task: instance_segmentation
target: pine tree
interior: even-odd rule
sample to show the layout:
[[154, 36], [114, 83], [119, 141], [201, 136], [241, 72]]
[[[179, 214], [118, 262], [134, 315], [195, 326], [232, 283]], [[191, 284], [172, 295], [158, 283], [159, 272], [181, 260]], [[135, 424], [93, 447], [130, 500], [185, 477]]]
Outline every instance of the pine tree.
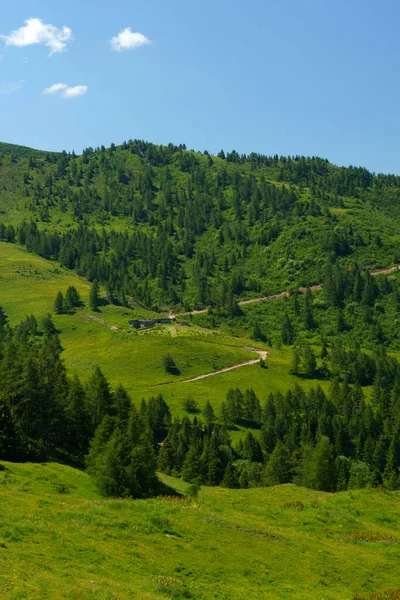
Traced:
[[336, 478], [335, 463], [332, 445], [326, 436], [319, 436], [316, 444], [313, 450], [305, 454], [305, 461], [303, 458], [303, 463], [301, 471], [301, 483], [307, 487], [318, 490], [329, 491], [334, 491], [336, 488]]
[[259, 401], [253, 389], [247, 389], [244, 395], [243, 400], [243, 419], [249, 423], [260, 424], [261, 420], [261, 409]]
[[221, 485], [223, 487], [233, 489], [240, 487], [239, 481], [234, 465], [230, 461], [225, 470], [224, 476]]
[[342, 455], [337, 457], [335, 463], [335, 467], [337, 480], [336, 491], [343, 491], [347, 490], [348, 483], [350, 470], [350, 459]]
[[94, 433], [106, 415], [115, 415], [115, 410], [112, 395], [111, 395], [108, 383], [100, 368], [96, 367], [86, 387], [87, 407], [91, 420], [91, 428], [92, 434]]
[[171, 413], [168, 405], [161, 394], [156, 397], [151, 397], [147, 405], [146, 421], [154, 437], [154, 445], [163, 441], [167, 434], [171, 423]]
[[205, 420], [206, 425], [210, 430], [214, 424], [216, 420], [213, 408], [209, 401], [207, 401], [205, 406], [203, 410], [203, 416]]
[[300, 354], [297, 348], [294, 348], [292, 354], [292, 362], [290, 370], [290, 373], [297, 376], [300, 372], [300, 368], [301, 358]]
[[312, 307], [312, 295], [311, 291], [307, 288], [304, 299], [303, 320], [305, 329], [310, 330], [315, 329], [316, 325], [312, 312], [311, 305]]
[[90, 290], [89, 299], [89, 305], [92, 311], [97, 311], [100, 303], [99, 294], [99, 287], [97, 281], [94, 281], [91, 286]]
[[263, 462], [263, 454], [260, 445], [258, 441], [251, 432], [248, 432], [246, 436], [243, 444], [243, 448], [242, 455], [244, 459], [253, 462]]
[[132, 401], [128, 394], [122, 385], [119, 385], [114, 393], [113, 402], [118, 423], [121, 429], [127, 430], [129, 419], [131, 414], [132, 406]]
[[184, 481], [192, 482], [198, 479], [201, 474], [201, 464], [200, 460], [201, 450], [197, 442], [192, 442], [186, 455], [182, 468], [181, 475]]
[[317, 367], [315, 354], [308, 343], [304, 348], [303, 355], [304, 373], [306, 377], [311, 378], [315, 378]]
[[68, 441], [68, 447], [70, 451], [82, 456], [87, 453], [89, 444], [91, 427], [90, 418], [87, 409], [85, 391], [78, 378], [75, 374], [74, 378], [69, 384], [69, 391], [67, 399], [66, 416], [68, 433], [67, 437]]
[[21, 454], [22, 448], [22, 441], [21, 441], [8, 403], [5, 397], [0, 394], [0, 459], [8, 461], [17, 461], [26, 458]]
[[237, 388], [235, 389], [230, 389], [227, 394], [226, 401], [226, 405], [228, 416], [229, 421], [232, 423], [237, 423], [242, 419], [243, 415], [243, 395], [241, 391]]
[[292, 478], [292, 473], [294, 464], [293, 463], [290, 452], [286, 445], [282, 442], [278, 441], [269, 459], [264, 468], [263, 475], [263, 481], [265, 485], [271, 486], [290, 482]]
[[175, 467], [176, 459], [176, 455], [172, 444], [167, 437], [162, 444], [159, 452], [157, 464], [158, 470], [170, 476]]
[[5, 331], [8, 323], [8, 317], [4, 309], [0, 306], [0, 340]]
[[283, 344], [286, 345], [292, 345], [294, 341], [295, 336], [293, 327], [289, 317], [286, 312], [283, 318], [281, 329], [281, 339]]
[[53, 322], [50, 314], [47, 314], [46, 316], [42, 318], [41, 322], [41, 326], [46, 336], [53, 336], [57, 335], [58, 332], [56, 327]]
[[232, 423], [230, 419], [230, 414], [227, 403], [226, 401], [223, 401], [220, 406], [220, 420], [224, 426], [228, 428]]
[[54, 304], [54, 309], [57, 315], [58, 314], [63, 314], [64, 310], [64, 297], [61, 291], [60, 290], [57, 294]]

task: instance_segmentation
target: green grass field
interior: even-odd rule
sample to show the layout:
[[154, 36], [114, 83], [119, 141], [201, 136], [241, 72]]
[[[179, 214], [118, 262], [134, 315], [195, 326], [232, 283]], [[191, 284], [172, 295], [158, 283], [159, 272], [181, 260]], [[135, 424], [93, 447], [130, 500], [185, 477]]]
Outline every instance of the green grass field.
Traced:
[[[8, 313], [11, 324], [16, 324], [30, 314], [34, 314], [38, 319], [52, 310], [54, 300], [58, 290], [65, 291], [70, 284], [76, 287], [86, 305], [73, 315], [53, 315], [54, 322], [61, 332], [60, 337], [64, 349], [63, 358], [70, 371], [76, 371], [85, 381], [96, 364], [101, 367], [113, 386], [122, 383], [129, 391], [136, 402], [155, 393], [163, 393], [176, 414], [181, 413], [183, 399], [188, 396], [196, 397], [201, 408], [209, 399], [217, 409], [230, 387], [254, 388], [262, 401], [270, 391], [280, 389], [284, 391], [293, 385], [296, 379], [286, 373], [291, 359], [289, 352], [272, 350], [268, 359], [268, 369], [251, 366], [192, 383], [180, 383], [180, 381], [236, 364], [257, 358], [256, 354], [244, 348], [256, 345], [253, 341], [195, 327], [164, 326], [138, 332], [128, 326], [128, 319], [154, 316], [141, 308], [131, 309], [109, 305], [102, 307], [98, 313], [88, 310], [87, 303], [90, 285], [87, 281], [53, 263], [32, 254], [14, 244], [0, 243], [0, 304]], [[170, 376], [164, 370], [162, 361], [164, 354], [171, 354], [181, 372], [180, 376]]]
[[[180, 599], [256, 599], [351, 600], [357, 595], [369, 598], [369, 594], [400, 587], [400, 506], [398, 494], [365, 490], [332, 495], [287, 485], [264, 489], [230, 490], [219, 488], [202, 488], [196, 501], [162, 498], [137, 501], [105, 499], [99, 496], [88, 475], [69, 467], [53, 464], [42, 465], [1, 463], [5, 469], [0, 472], [0, 597], [5, 600], [30, 600], [67, 599], [71, 600]], [[186, 488], [181, 481], [164, 477], [165, 482], [180, 492]]]

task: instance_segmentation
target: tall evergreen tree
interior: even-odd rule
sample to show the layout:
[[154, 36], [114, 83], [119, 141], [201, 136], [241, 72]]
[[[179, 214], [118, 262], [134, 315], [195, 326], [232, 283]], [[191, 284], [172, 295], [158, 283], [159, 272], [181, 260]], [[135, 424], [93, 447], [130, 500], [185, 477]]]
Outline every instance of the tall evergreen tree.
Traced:
[[97, 281], [94, 281], [91, 286], [90, 290], [89, 299], [89, 305], [92, 311], [97, 311], [100, 303], [99, 292], [99, 287]]

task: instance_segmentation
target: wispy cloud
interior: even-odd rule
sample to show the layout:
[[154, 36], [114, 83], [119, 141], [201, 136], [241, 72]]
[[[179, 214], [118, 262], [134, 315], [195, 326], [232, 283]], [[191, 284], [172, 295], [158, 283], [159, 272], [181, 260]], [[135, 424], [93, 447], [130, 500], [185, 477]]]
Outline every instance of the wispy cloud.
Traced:
[[67, 98], [72, 98], [76, 97], [81, 96], [87, 93], [89, 89], [87, 85], [83, 85], [71, 86], [71, 87], [64, 83], [56, 83], [43, 90], [42, 94], [56, 94], [60, 92], [62, 97]]
[[7, 46], [23, 47], [35, 44], [43, 44], [50, 48], [50, 55], [61, 52], [66, 48], [67, 44], [72, 38], [72, 33], [71, 29], [65, 26], [59, 28], [50, 24], [45, 24], [40, 18], [30, 18], [25, 21], [25, 25], [13, 31], [8, 35], [1, 35], [0, 39], [4, 40]]
[[26, 81], [27, 80], [18, 80], [20, 81], [12, 82], [8, 83], [3, 86], [0, 87], [0, 93], [1, 95], [10, 94], [19, 90], [25, 85]]
[[126, 50], [136, 49], [143, 46], [151, 44], [151, 40], [141, 33], [137, 32], [132, 32], [131, 27], [126, 27], [128, 28], [123, 29], [119, 34], [111, 39], [111, 46], [114, 51], [119, 52]]
[[42, 94], [53, 94], [66, 89], [68, 87], [67, 84], [61, 83], [56, 83], [58, 84], [54, 84], [47, 88], [43, 90]]

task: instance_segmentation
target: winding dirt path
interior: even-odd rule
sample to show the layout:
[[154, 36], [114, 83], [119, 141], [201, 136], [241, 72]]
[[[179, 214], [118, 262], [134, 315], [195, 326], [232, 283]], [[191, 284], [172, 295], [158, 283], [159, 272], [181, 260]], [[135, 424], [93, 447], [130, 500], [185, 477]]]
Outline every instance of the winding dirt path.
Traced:
[[259, 355], [259, 358], [240, 363], [227, 367], [211, 372], [197, 376], [193, 378], [184, 380], [176, 381], [172, 381], [164, 383], [158, 384], [153, 387], [157, 387], [165, 385], [180, 384], [193, 382], [218, 375], [227, 372], [248, 366], [255, 365], [259, 363], [260, 359], [265, 360], [268, 355], [267, 351], [254, 348], [250, 347], [242, 347], [241, 349], [250, 351], [255, 353]]
[[105, 326], [111, 330], [114, 331], [118, 331], [118, 330], [117, 326], [109, 324], [102, 319], [98, 317], [92, 316], [94, 315], [90, 315], [88, 316], [89, 320], [95, 321]]
[[[242, 306], [281, 298], [290, 295], [286, 290], [273, 295], [253, 298], [251, 299], [239, 301], [237, 305]], [[371, 276], [387, 275], [400, 270], [400, 265], [399, 265], [388, 268], [380, 269], [375, 269], [370, 271]], [[203, 314], [207, 313], [208, 309], [200, 309], [187, 312], [174, 314], [170, 313], [168, 317], [172, 319], [185, 316]], [[323, 289], [322, 283], [308, 287], [298, 287], [297, 292], [301, 294], [306, 292], [308, 288], [312, 292], [314, 292]]]

